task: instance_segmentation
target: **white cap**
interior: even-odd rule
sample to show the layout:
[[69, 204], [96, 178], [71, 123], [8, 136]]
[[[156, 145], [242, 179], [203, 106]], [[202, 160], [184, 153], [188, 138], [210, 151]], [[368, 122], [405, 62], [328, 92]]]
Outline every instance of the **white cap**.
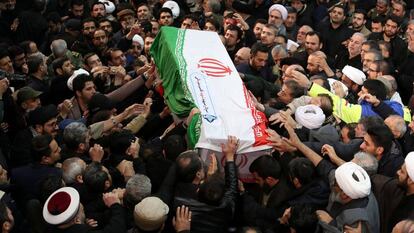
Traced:
[[295, 114], [295, 120], [301, 125], [309, 129], [317, 129], [321, 127], [325, 120], [325, 116], [321, 108], [315, 105], [304, 105], [306, 106], [301, 106], [296, 109]]
[[370, 177], [364, 169], [358, 165], [352, 162], [347, 162], [338, 167], [335, 171], [335, 178], [338, 185], [346, 195], [353, 199], [357, 199], [365, 197], [369, 195], [371, 190], [371, 186]]
[[105, 9], [107, 14], [111, 14], [115, 11], [115, 7], [114, 3], [108, 0], [99, 0], [99, 2], [103, 3], [105, 5]]
[[79, 69], [74, 71], [74, 72], [69, 78], [67, 82], [67, 85], [69, 89], [73, 91], [73, 80], [78, 76], [82, 74], [83, 74], [89, 75], [89, 72], [81, 68]]
[[269, 12], [269, 16], [270, 14], [273, 10], [275, 10], [279, 11], [282, 17], [282, 18], [284, 22], [287, 18], [288, 14], [287, 10], [283, 5], [279, 4], [273, 4], [269, 9], [268, 14]]
[[366, 79], [366, 77], [364, 73], [360, 70], [354, 67], [347, 65], [342, 69], [342, 73], [355, 83], [359, 85], [363, 85], [363, 84]]
[[413, 182], [414, 180], [414, 152], [409, 152], [405, 159], [405, 161], [406, 169], [409, 177]]
[[132, 39], [133, 42], [137, 42], [142, 46], [140, 47], [144, 48], [144, 42], [143, 38], [139, 35], [135, 34]]
[[71, 187], [64, 187], [57, 190], [51, 195], [49, 197], [46, 201], [43, 207], [43, 217], [47, 223], [54, 225], [59, 225], [65, 223], [69, 221], [75, 217], [79, 209], [80, 203], [80, 198], [79, 194], [77, 190]]
[[166, 1], [163, 5], [162, 7], [168, 8], [171, 9], [171, 10], [173, 14], [173, 18], [176, 19], [180, 14], [180, 9], [178, 4], [174, 1]]

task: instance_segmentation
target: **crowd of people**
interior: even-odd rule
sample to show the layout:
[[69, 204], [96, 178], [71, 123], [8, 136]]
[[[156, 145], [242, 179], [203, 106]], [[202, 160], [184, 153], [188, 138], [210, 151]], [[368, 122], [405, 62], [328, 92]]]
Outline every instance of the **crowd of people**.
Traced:
[[[170, 1], [136, 0], [55, 0], [0, 0], [0, 232], [32, 233], [55, 232], [153, 233], [158, 232], [286, 232], [409, 233], [414, 231], [414, 120], [411, 116], [414, 110], [414, 2], [401, 0], [183, 0]], [[166, 26], [217, 33], [250, 94], [255, 107], [265, 115], [268, 123], [268, 142], [271, 149], [249, 163], [249, 171], [255, 182], [249, 183], [238, 180], [237, 153], [239, 139], [231, 135], [221, 146], [222, 150], [208, 155], [208, 165], [187, 138], [193, 118], [200, 116], [196, 107], [184, 118], [179, 118], [165, 105], [162, 83], [165, 78], [160, 76], [150, 52], [151, 45], [162, 27]], [[217, 159], [217, 153], [223, 153], [223, 159]]]

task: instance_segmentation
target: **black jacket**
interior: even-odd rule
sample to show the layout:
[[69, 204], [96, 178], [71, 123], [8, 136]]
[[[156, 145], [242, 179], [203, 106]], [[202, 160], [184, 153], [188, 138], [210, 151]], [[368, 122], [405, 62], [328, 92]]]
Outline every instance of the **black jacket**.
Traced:
[[175, 208], [182, 205], [188, 206], [192, 212], [191, 233], [223, 232], [227, 232], [227, 228], [233, 217], [234, 213], [236, 199], [238, 191], [238, 184], [236, 168], [234, 162], [226, 162], [225, 171], [225, 191], [224, 195], [221, 200], [219, 206], [215, 206], [209, 205], [194, 199], [188, 198], [184, 198], [176, 197], [174, 203]]

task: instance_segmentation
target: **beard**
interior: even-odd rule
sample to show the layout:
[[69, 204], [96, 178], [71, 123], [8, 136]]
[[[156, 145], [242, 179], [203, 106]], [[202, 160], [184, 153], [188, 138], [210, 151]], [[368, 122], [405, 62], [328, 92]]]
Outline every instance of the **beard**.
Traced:
[[332, 196], [334, 202], [341, 203], [339, 204], [344, 204], [344, 203], [341, 197], [340, 198], [340, 193], [334, 192]]

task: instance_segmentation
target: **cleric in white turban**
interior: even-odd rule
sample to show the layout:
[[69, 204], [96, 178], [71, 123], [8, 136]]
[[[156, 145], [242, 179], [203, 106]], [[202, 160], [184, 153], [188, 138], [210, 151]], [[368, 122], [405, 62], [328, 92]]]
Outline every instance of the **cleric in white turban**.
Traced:
[[322, 109], [319, 107], [315, 105], [304, 105], [306, 106], [301, 106], [296, 109], [295, 114], [295, 120], [296, 120], [298, 124], [309, 129], [317, 129], [321, 127], [324, 122], [326, 117], [325, 116]]
[[337, 183], [339, 187], [349, 198], [353, 199], [357, 199], [366, 197], [370, 194], [371, 188], [371, 184], [370, 177], [364, 169], [358, 165], [352, 162], [347, 162], [338, 167], [335, 172], [335, 178]]

